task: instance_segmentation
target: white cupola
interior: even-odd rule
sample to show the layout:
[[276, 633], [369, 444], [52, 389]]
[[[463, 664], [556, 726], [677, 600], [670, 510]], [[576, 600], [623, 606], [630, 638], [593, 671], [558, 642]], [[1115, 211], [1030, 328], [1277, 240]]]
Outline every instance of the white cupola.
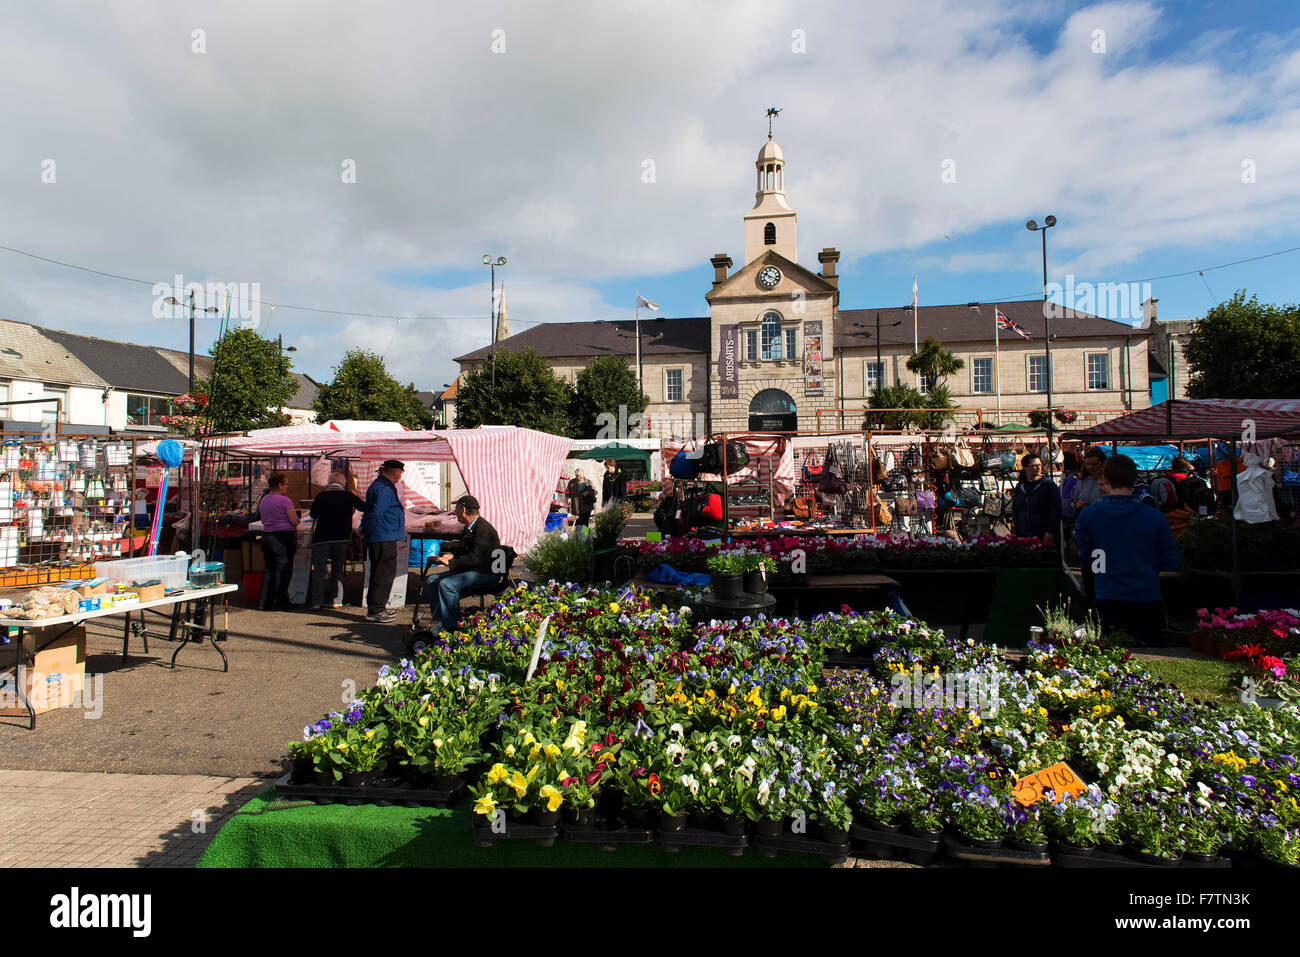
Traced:
[[797, 261], [796, 244], [797, 214], [787, 203], [784, 190], [784, 155], [769, 133], [769, 139], [760, 150], [755, 164], [757, 175], [755, 203], [751, 211], [745, 214], [745, 241], [744, 264], [749, 263], [769, 249], [792, 261]]

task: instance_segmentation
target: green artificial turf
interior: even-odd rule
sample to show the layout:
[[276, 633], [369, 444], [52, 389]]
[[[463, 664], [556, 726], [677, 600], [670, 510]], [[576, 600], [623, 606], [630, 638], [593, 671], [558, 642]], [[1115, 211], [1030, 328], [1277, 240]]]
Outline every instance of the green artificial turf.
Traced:
[[316, 805], [277, 800], [270, 789], [239, 809], [218, 833], [196, 866], [203, 867], [585, 867], [825, 867], [820, 857], [787, 853], [771, 859], [760, 857], [752, 847], [738, 858], [712, 848], [684, 848], [678, 853], [667, 853], [657, 845], [625, 846], [611, 853], [599, 847], [558, 842], [548, 849], [530, 841], [504, 841], [493, 847], [479, 848], [473, 841], [467, 806], [447, 810], [376, 806]]
[[1237, 693], [1230, 689], [1229, 675], [1242, 673], [1240, 662], [1228, 662], [1216, 659], [1162, 659], [1141, 659], [1143, 668], [1162, 680], [1174, 685], [1189, 697], [1229, 707], [1240, 707]]

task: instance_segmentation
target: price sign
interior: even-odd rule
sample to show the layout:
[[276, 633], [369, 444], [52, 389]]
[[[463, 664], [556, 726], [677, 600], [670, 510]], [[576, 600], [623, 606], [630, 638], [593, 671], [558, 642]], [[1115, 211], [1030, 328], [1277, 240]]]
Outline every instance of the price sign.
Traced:
[[1013, 797], [1024, 806], [1031, 806], [1044, 796], [1048, 790], [1054, 791], [1053, 804], [1067, 794], [1076, 795], [1087, 791], [1087, 785], [1063, 761], [1047, 768], [1020, 778], [1016, 781], [1013, 790]]
[[530, 662], [526, 676], [526, 681], [530, 681], [537, 667], [543, 642], [552, 616], [548, 615], [541, 623], [533, 648]]

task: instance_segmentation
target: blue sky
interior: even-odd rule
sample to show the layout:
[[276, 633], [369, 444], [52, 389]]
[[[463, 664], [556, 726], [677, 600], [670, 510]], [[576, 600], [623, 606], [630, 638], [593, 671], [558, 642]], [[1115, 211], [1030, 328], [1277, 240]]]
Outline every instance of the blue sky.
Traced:
[[[1112, 284], [1211, 267], [1300, 245], [1300, 4], [1020, 0], [879, 2], [756, 0], [574, 3], [557, 8], [516, 0], [445, 14], [434, 6], [383, 0], [366, 6], [316, 1], [52, 3], [0, 13], [0, 52], [12, 78], [0, 167], [8, 200], [0, 244], [131, 278], [256, 283], [263, 303], [258, 328], [295, 346], [297, 368], [324, 379], [349, 347], [379, 350], [400, 379], [433, 389], [455, 376], [454, 358], [489, 338], [486, 254], [502, 255], [512, 324], [631, 317], [634, 289], [662, 304], [661, 316], [705, 316], [713, 253], [743, 254], [742, 216], [753, 203], [753, 160], [766, 137], [765, 107], [781, 106], [775, 137], [785, 151], [787, 200], [799, 215], [799, 261], [814, 270], [822, 246], [840, 249], [842, 308], [892, 307], [908, 303], [915, 274], [922, 305], [1035, 297], [1041, 284], [1039, 239], [1023, 222], [1057, 215], [1048, 243], [1049, 280]], [[92, 334], [184, 348], [186, 323], [154, 315], [151, 289], [0, 252], [0, 316]], [[1242, 287], [1268, 301], [1300, 302], [1300, 253], [1152, 283], [1161, 318], [1193, 318]], [[295, 311], [287, 303], [405, 320]], [[209, 323], [198, 332], [202, 350], [217, 328]]]

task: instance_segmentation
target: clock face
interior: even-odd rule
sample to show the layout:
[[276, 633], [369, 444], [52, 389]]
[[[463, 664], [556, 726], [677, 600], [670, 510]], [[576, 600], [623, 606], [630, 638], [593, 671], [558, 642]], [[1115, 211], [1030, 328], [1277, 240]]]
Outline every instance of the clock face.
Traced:
[[766, 288], [774, 288], [781, 278], [781, 272], [774, 266], [769, 265], [761, 270], [757, 277], [759, 284]]

